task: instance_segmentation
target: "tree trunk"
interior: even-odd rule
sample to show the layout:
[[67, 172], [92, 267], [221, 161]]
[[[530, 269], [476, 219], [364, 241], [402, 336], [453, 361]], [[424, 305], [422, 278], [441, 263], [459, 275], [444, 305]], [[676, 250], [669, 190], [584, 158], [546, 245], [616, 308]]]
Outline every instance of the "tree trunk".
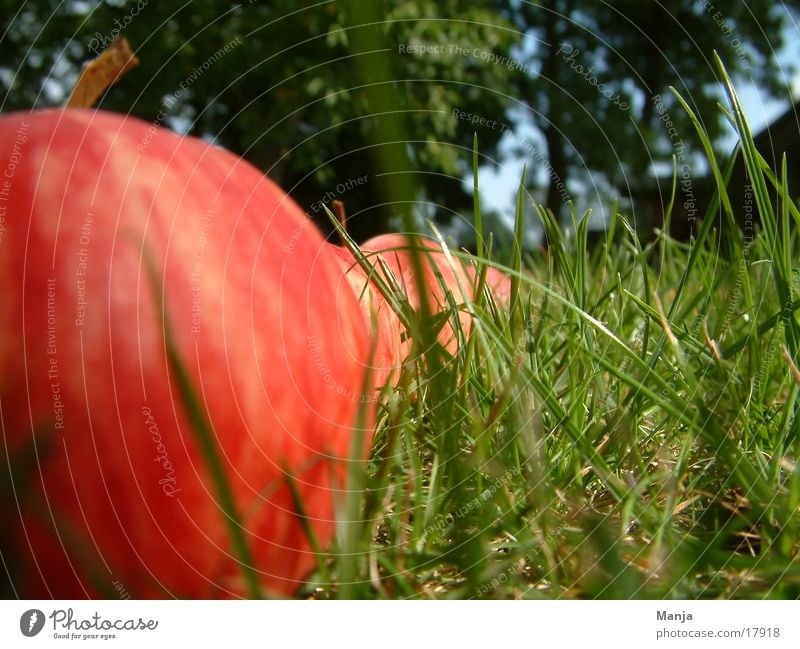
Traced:
[[553, 212], [558, 221], [562, 222], [566, 208], [559, 183], [566, 185], [566, 159], [564, 151], [564, 141], [554, 125], [544, 130], [544, 135], [548, 150], [550, 168], [550, 180], [547, 193], [546, 207]]
[[[567, 164], [564, 140], [560, 135], [554, 122], [557, 118], [557, 112], [554, 107], [559, 87], [564, 87], [559, 81], [560, 69], [555, 50], [559, 43], [557, 24], [559, 17], [557, 4], [556, 0], [550, 0], [542, 3], [544, 32], [543, 39], [549, 45], [542, 63], [541, 76], [545, 79], [552, 80], [551, 84], [545, 86], [549, 91], [546, 114], [548, 125], [542, 129], [548, 150], [549, 170], [549, 181], [545, 204], [546, 208], [552, 211], [559, 224], [564, 216], [564, 205], [562, 194], [557, 186], [561, 183], [566, 184]], [[543, 246], [548, 247], [546, 238]]]

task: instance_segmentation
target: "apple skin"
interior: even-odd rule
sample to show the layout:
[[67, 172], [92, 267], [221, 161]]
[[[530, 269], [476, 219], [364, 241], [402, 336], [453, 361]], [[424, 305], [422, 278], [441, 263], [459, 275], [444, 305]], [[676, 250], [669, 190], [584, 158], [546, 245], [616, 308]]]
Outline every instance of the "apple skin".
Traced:
[[[393, 233], [376, 236], [366, 241], [360, 247], [366, 255], [379, 256], [388, 266], [407, 296], [412, 307], [418, 311], [421, 307], [421, 293], [417, 276], [414, 271], [413, 255], [418, 254], [421, 262], [423, 286], [431, 313], [435, 314], [449, 309], [446, 294], [433, 267], [437, 268], [446, 287], [452, 294], [456, 304], [463, 304], [467, 299], [471, 299], [472, 282], [458, 260], [454, 258], [451, 265], [439, 244], [422, 236], [417, 237], [417, 245], [422, 250], [415, 250], [411, 239], [406, 235]], [[458, 348], [458, 338], [449, 321], [440, 330], [437, 341], [453, 356]], [[471, 327], [471, 316], [463, 310], [458, 313], [459, 321], [465, 336], [469, 334]]]
[[386, 386], [396, 386], [399, 378], [402, 365], [411, 351], [411, 340], [406, 336], [405, 328], [397, 314], [381, 293], [376, 285], [349, 251], [345, 248], [330, 244], [329, 250], [340, 266], [343, 276], [358, 298], [365, 317], [370, 324], [374, 348], [370, 362], [371, 384], [376, 392], [377, 402], [377, 391]]
[[[339, 259], [346, 278], [359, 298], [367, 318], [374, 323], [373, 334], [377, 339], [373, 365], [374, 386], [379, 387], [387, 384], [396, 385], [400, 367], [411, 352], [412, 343], [397, 315], [368, 276], [346, 248], [330, 244], [331, 252]], [[454, 258], [451, 265], [439, 244], [432, 240], [419, 236], [417, 245], [425, 249], [420, 251], [424, 285], [430, 308], [435, 313], [449, 308], [445, 297], [445, 293], [433, 267], [438, 269], [444, 283], [458, 304], [473, 298], [478, 279], [475, 266], [467, 261], [462, 263]], [[377, 236], [366, 241], [360, 247], [377, 273], [383, 273], [381, 260], [389, 267], [413, 308], [421, 308], [420, 294], [412, 260], [412, 241], [407, 235], [391, 233]], [[498, 305], [509, 305], [511, 292], [511, 280], [505, 273], [490, 266], [486, 272], [486, 285]], [[449, 321], [440, 332], [439, 341], [450, 354], [456, 353], [458, 341]], [[458, 316], [464, 334], [468, 335], [471, 328], [471, 318], [464, 310]]]
[[[0, 475], [1, 546], [13, 596], [28, 598], [74, 598], [114, 596], [121, 586], [135, 598], [245, 596], [244, 582], [186, 404], [168, 359], [163, 321], [171, 329], [171, 343], [210, 426], [261, 585], [270, 594], [290, 595], [316, 563], [287, 484], [290, 472], [310, 523], [322, 545], [334, 536], [335, 505], [345, 481], [369, 353], [369, 328], [353, 292], [341, 289], [341, 269], [306, 216], [277, 186], [236, 156], [194, 138], [178, 136], [144, 122], [99, 111], [71, 109], [16, 113], [0, 117], [0, 168], [7, 172], [0, 182], [0, 422], [3, 438]], [[374, 425], [367, 411], [363, 435], [365, 451]]]
[[[489, 266], [486, 272], [486, 277], [485, 284], [489, 289], [495, 301], [501, 305], [508, 305], [510, 301], [511, 291], [511, 280], [506, 274], [496, 268]], [[478, 270], [471, 264], [465, 264], [466, 271], [469, 275], [473, 289], [476, 288], [478, 280]]]

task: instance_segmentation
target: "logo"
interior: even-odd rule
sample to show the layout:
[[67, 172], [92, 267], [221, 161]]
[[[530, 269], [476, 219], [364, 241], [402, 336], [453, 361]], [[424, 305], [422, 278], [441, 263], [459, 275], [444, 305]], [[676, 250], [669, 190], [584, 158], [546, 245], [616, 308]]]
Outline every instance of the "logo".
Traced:
[[35, 609], [30, 609], [22, 614], [20, 618], [20, 629], [23, 635], [27, 637], [31, 637], [35, 636], [43, 629], [45, 622], [45, 615], [41, 610]]

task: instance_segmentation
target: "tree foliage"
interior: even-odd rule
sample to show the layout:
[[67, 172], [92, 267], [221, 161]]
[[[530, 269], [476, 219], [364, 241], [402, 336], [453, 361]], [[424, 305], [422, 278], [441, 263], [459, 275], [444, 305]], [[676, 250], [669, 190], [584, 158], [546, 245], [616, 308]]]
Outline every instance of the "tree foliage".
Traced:
[[[353, 234], [360, 239], [386, 229], [405, 201], [440, 220], [471, 213], [464, 177], [469, 173], [473, 133], [477, 132], [482, 159], [493, 163], [508, 144], [519, 152], [534, 172], [527, 175], [549, 194], [543, 199], [557, 213], [571, 196], [602, 194], [602, 189], [645, 184], [654, 162], [670, 163], [678, 140], [690, 148], [694, 130], [668, 89], [673, 84], [705, 120], [706, 130], [716, 139], [724, 129], [712, 52], [718, 51], [736, 80], [751, 80], [774, 95], [786, 89], [788, 71], [776, 66], [775, 53], [783, 47], [787, 21], [800, 2], [680, 0], [661, 2], [573, 0], [381, 1], [368, 3], [333, 0], [325, 2], [257, 1], [233, 5], [215, 0], [177, 4], [139, 0], [97, 3], [50, 0], [19, 4], [19, 0], [0, 0], [0, 10], [12, 18], [2, 41], [5, 61], [0, 66], [0, 84], [6, 91], [0, 111], [61, 104], [83, 63], [118, 34], [129, 39], [142, 64], [106, 93], [99, 107], [134, 115], [212, 140], [244, 156], [275, 179], [313, 216], [324, 224], [320, 203], [342, 198], [349, 212]], [[404, 176], [414, 177], [413, 188], [396, 195], [385, 188]], [[514, 133], [526, 123], [535, 128], [534, 145]], [[675, 131], [665, 127], [665, 113]], [[373, 17], [361, 15], [368, 5]]]
[[[591, 187], [599, 171], [615, 187], [641, 185], [655, 162], [670, 163], [677, 146], [690, 147], [695, 138], [693, 125], [668, 88], [672, 85], [684, 96], [698, 115], [712, 140], [718, 140], [724, 130], [724, 119], [716, 104], [720, 99], [720, 85], [712, 54], [717, 50], [735, 81], [753, 83], [765, 92], [786, 97], [790, 70], [782, 70], [774, 58], [785, 44], [787, 22], [800, 2], [775, 3], [770, 0], [750, 0], [725, 3], [702, 0], [639, 1], [635, 0], [542, 0], [513, 3], [503, 12], [525, 35], [523, 54], [537, 72], [524, 78], [518, 94], [527, 99], [527, 116], [543, 135], [554, 176], [583, 180]], [[560, 198], [551, 190], [547, 204], [556, 212], [561, 210]]]
[[[382, 52], [361, 53], [352, 46], [353, 28], [341, 2], [298, 3], [292, 0], [231, 4], [215, 0], [182, 4], [148, 2], [137, 12], [137, 2], [103, 4], [88, 12], [86, 3], [63, 3], [52, 0], [28, 5], [15, 18], [7, 40], [3, 82], [11, 88], [1, 110], [58, 104], [64, 99], [81, 63], [94, 54], [89, 50], [118, 32], [129, 40], [142, 63], [107, 93], [98, 107], [131, 114], [211, 139], [249, 159], [285, 188], [312, 215], [326, 222], [318, 203], [342, 198], [352, 216], [351, 228], [360, 239], [385, 229], [397, 206], [388, 205], [374, 176], [405, 169], [398, 159], [396, 168], [373, 169], [370, 148], [380, 145], [386, 115], [372, 114], [358, 57], [386, 57], [393, 79], [382, 90], [403, 118], [408, 143], [406, 147], [421, 193], [408, 199], [425, 198], [442, 216], [471, 204], [460, 183], [470, 157], [474, 128], [452, 117], [453, 108], [488, 115], [504, 114], [511, 99], [497, 90], [513, 88], [509, 67], [449, 54], [451, 43], [507, 56], [516, 36], [488, 2], [383, 0], [380, 4]], [[489, 156], [495, 151], [501, 133], [483, 134], [480, 149]], [[435, 52], [418, 49], [430, 45], [441, 46]]]

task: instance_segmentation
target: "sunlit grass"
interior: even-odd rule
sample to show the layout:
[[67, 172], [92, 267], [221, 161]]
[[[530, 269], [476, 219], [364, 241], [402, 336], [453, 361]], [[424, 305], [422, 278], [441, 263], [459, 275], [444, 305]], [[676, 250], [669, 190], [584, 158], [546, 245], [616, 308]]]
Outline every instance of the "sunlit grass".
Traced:
[[[386, 394], [361, 494], [347, 502], [348, 532], [324, 556], [326, 579], [312, 580], [302, 593], [316, 597], [467, 598], [621, 598], [800, 597], [800, 474], [798, 322], [800, 283], [797, 234], [800, 216], [786, 184], [786, 168], [770, 170], [758, 152], [729, 82], [730, 118], [742, 141], [730, 160], [717, 160], [698, 120], [694, 120], [719, 188], [696, 238], [688, 245], [661, 233], [644, 245], [625, 216], [614, 209], [609, 238], [593, 248], [587, 244], [587, 218], [577, 218], [568, 237], [550, 213], [540, 213], [549, 242], [548, 253], [489, 262], [492, 245], [475, 201], [481, 263], [505, 263], [513, 281], [511, 306], [497, 304], [482, 290], [470, 305], [453, 296], [449, 322], [458, 327], [457, 309], [470, 310], [474, 324], [454, 358], [436, 347], [430, 319], [414, 327], [426, 342], [408, 362], [396, 393]], [[743, 206], [732, 204], [725, 189], [736, 155], [745, 157], [755, 216], [752, 238], [742, 236]], [[521, 233], [524, 195], [520, 192], [516, 233]]]

